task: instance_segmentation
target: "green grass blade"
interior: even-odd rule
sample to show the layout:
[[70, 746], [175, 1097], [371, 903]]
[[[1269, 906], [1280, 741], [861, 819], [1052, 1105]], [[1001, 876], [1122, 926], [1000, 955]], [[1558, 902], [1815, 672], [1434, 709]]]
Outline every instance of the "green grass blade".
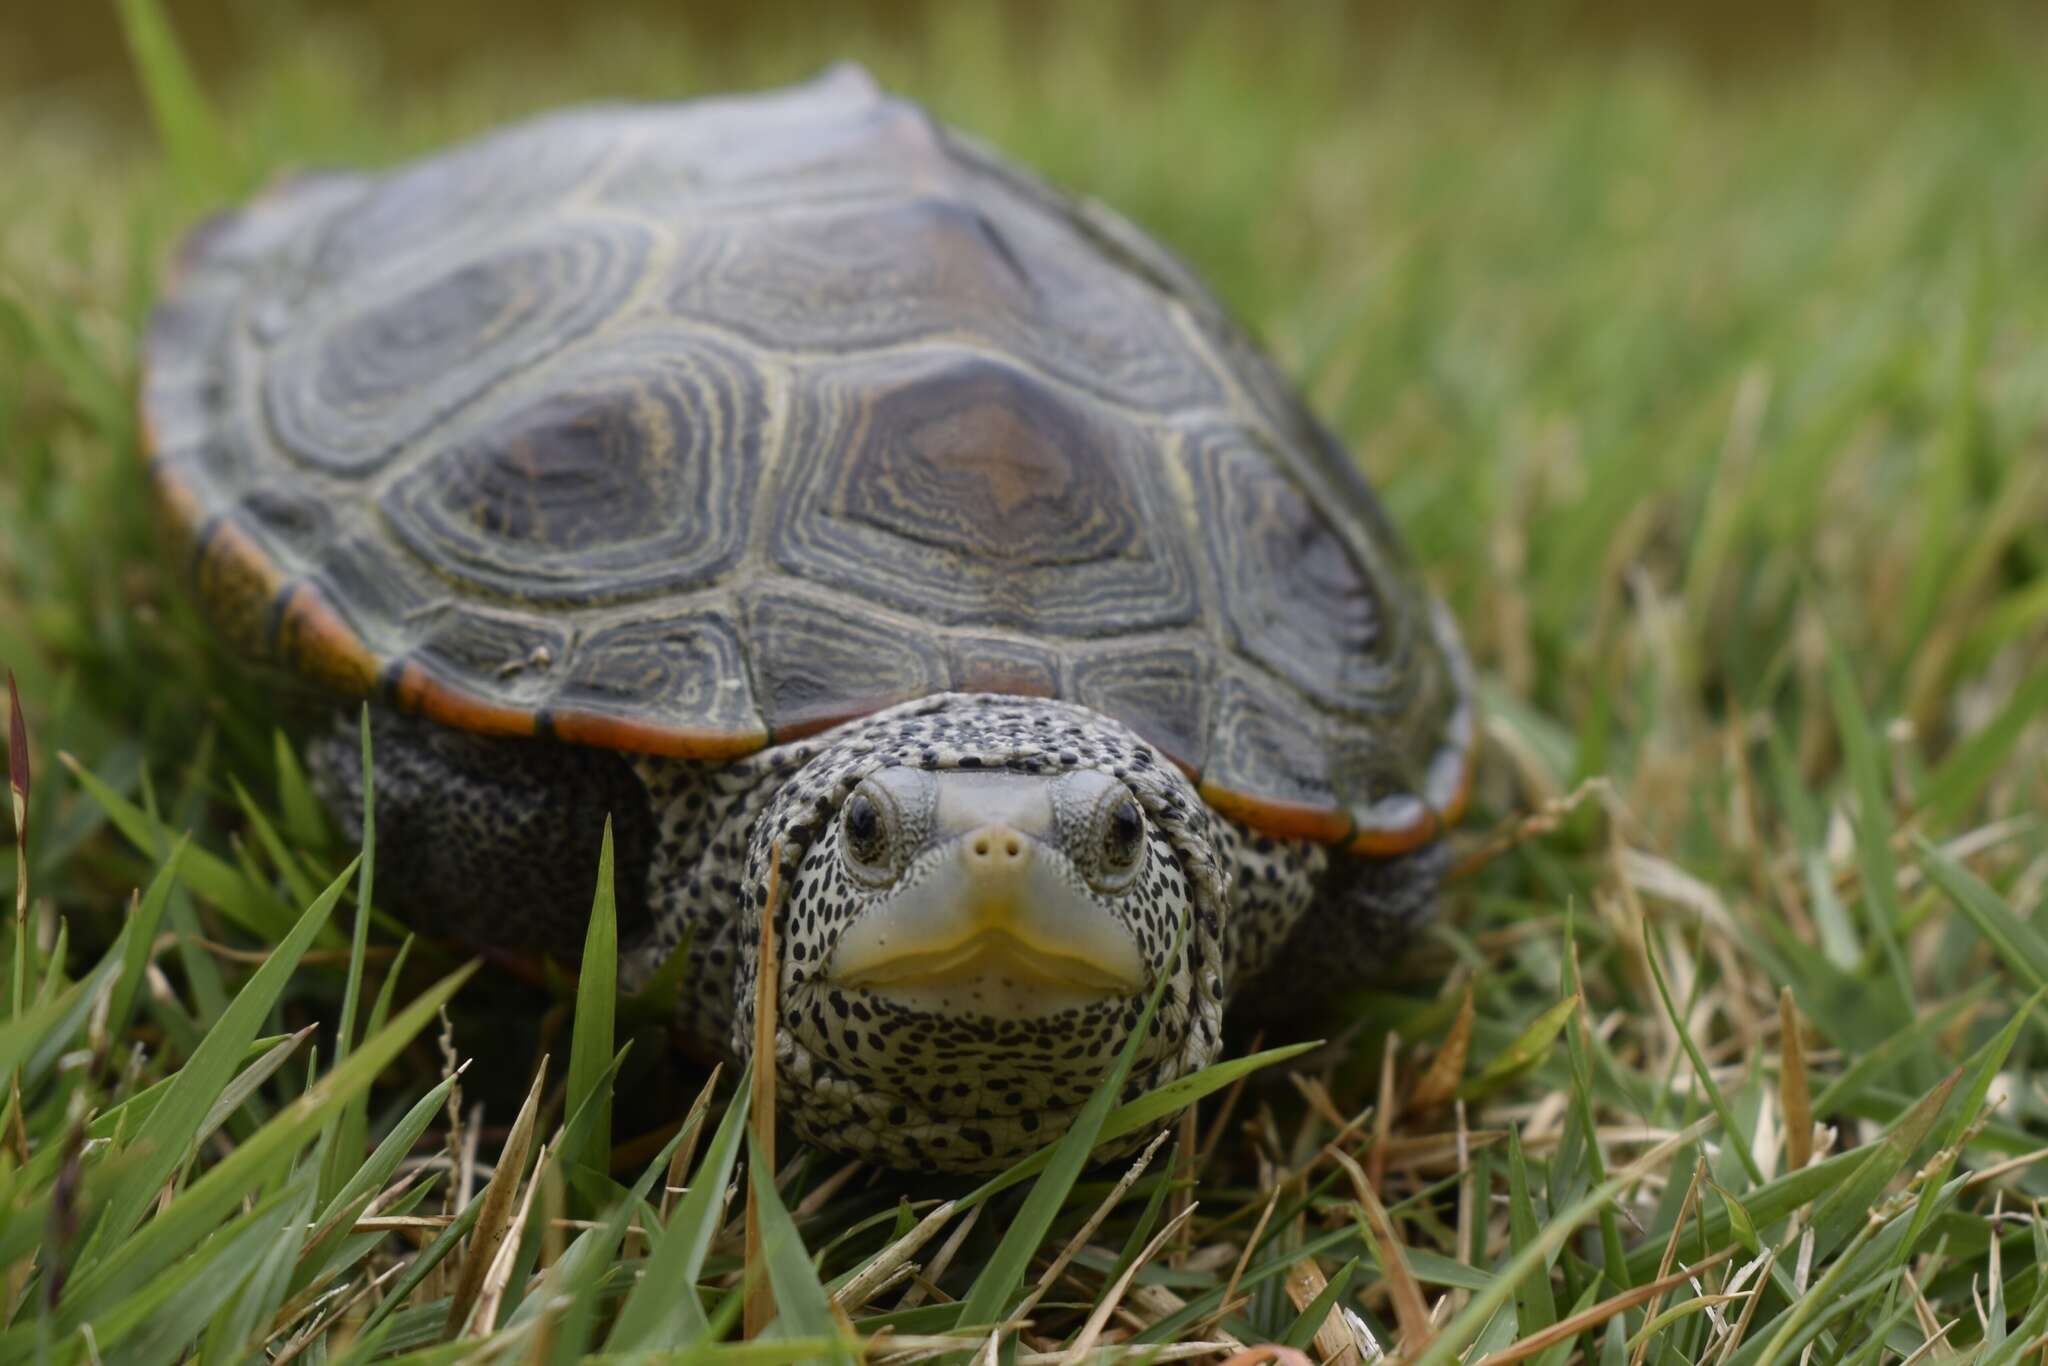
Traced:
[[[763, 1268], [749, 1268], [749, 1275], [767, 1274], [775, 1296], [777, 1318], [771, 1326], [778, 1336], [829, 1337], [838, 1330], [828, 1297], [794, 1222], [775, 1187], [774, 1174], [763, 1161], [751, 1131], [747, 1134], [751, 1199], [757, 1201]], [[850, 1361], [845, 1352], [833, 1351], [828, 1360]]]
[[118, 1241], [135, 1228], [147, 1206], [190, 1151], [199, 1126], [279, 998], [304, 953], [319, 934], [343, 890], [352, 866], [316, 899], [243, 988], [182, 1069], [169, 1092], [127, 1146], [142, 1158], [110, 1196], [103, 1236]]
[[100, 1260], [68, 1289], [59, 1316], [59, 1326], [66, 1334], [118, 1301], [208, 1235], [223, 1215], [243, 1201], [278, 1160], [289, 1156], [315, 1137], [329, 1114], [342, 1100], [368, 1086], [476, 971], [473, 963], [442, 980], [403, 1010], [385, 1030], [371, 1039], [345, 1063], [329, 1072], [249, 1139], [198, 1178], [133, 1237], [107, 1244]]
[[[1962, 1068], [1972, 1076], [1959, 1105], [1937, 1142], [1945, 1156], [1924, 1185], [1914, 1213], [1913, 1224], [1901, 1247], [1906, 1254], [1916, 1248], [1932, 1221], [1936, 1196], [1948, 1181], [1960, 1158], [1960, 1144], [1985, 1105], [1992, 1083], [2003, 1068], [2025, 1024], [2041, 1004], [2044, 993], [2038, 990], [1991, 1040]], [[2048, 1266], [2036, 1267], [2038, 1277]], [[2037, 1233], [2042, 1225], [2035, 1223]]]
[[[413, 1261], [404, 1274], [395, 1281], [389, 1294], [364, 1322], [360, 1337], [343, 1360], [353, 1365], [369, 1360], [384, 1339], [382, 1335], [395, 1312], [408, 1303], [414, 1293], [434, 1270], [462, 1245], [480, 1219], [485, 1204], [484, 1193], [480, 1191]], [[422, 1318], [438, 1332], [446, 1320], [447, 1304], [443, 1299], [418, 1308]]]
[[[1510, 1127], [1508, 1134], [1509, 1213], [1511, 1240], [1515, 1247], [1534, 1245], [1541, 1233], [1531, 1196], [1526, 1162], [1517, 1128]], [[1515, 1292], [1517, 1330], [1523, 1334], [1533, 1333], [1556, 1322], [1556, 1309], [1546, 1265], [1543, 1273], [1526, 1278]]]
[[302, 1178], [257, 1204], [255, 1208], [220, 1231], [199, 1254], [166, 1270], [155, 1282], [132, 1293], [118, 1306], [92, 1320], [96, 1347], [136, 1366], [167, 1366], [183, 1357], [212, 1317], [248, 1284], [263, 1253], [285, 1236], [294, 1214], [306, 1207], [311, 1182]]
[[155, 0], [118, 0], [117, 6], [128, 45], [154, 121], [172, 165], [186, 185], [210, 196], [233, 189], [233, 160], [220, 121], [210, 107], [179, 46], [169, 22]]
[[31, 1086], [53, 1057], [72, 1046], [99, 994], [110, 986], [120, 959], [111, 953], [100, 967], [79, 982], [73, 983], [43, 1001], [30, 1004], [25, 1012], [0, 1027], [0, 1079], [21, 1072], [23, 1086]]
[[612, 825], [607, 817], [600, 850], [596, 890], [585, 939], [576, 1000], [568, 1079], [568, 1104], [572, 1112], [594, 1099], [596, 1104], [589, 1133], [576, 1150], [562, 1154], [567, 1167], [588, 1166], [601, 1173], [608, 1171], [611, 1145], [611, 1097], [608, 1084], [599, 1094], [600, 1078], [613, 1060], [617, 996], [618, 949]]
[[2048, 937], [2014, 914], [1998, 894], [1925, 838], [1915, 837], [1920, 859], [1928, 874], [1959, 910], [1969, 917], [2004, 962], [2035, 991], [2048, 987]]
[[[262, 939], [273, 940], [289, 932], [294, 918], [288, 907], [260, 883], [251, 882], [240, 870], [204, 849], [190, 848], [181, 863], [181, 879], [197, 894], [207, 899], [237, 924]], [[154, 859], [160, 857], [173, 843], [169, 832], [153, 816], [122, 796], [93, 773], [65, 755], [59, 755], [74, 777], [130, 843]]]
[[292, 744], [281, 728], [272, 732], [273, 758], [283, 831], [292, 847], [303, 850], [319, 848], [325, 840], [326, 825], [318, 798]]
[[1484, 1097], [1537, 1067], [1548, 1057], [1559, 1035], [1579, 1006], [1579, 1000], [1574, 996], [1557, 1002], [1542, 1012], [1508, 1048], [1491, 1060], [1481, 1072], [1464, 1083], [1456, 1093], [1460, 1098], [1470, 1100]]
[[1967, 1012], [1976, 1010], [1997, 984], [1986, 980], [1933, 1009], [1870, 1050], [1863, 1052], [1812, 1102], [1816, 1114], [1827, 1114], [1853, 1105], [1872, 1087], [1895, 1079], [1918, 1058], [1933, 1058], [1932, 1038]]
[[308, 1025], [304, 1030], [275, 1044], [233, 1079], [209, 1108], [192, 1139], [192, 1145], [195, 1149], [206, 1142], [216, 1130], [256, 1097], [260, 1087], [282, 1067], [314, 1027]]
[[[656, 1226], [646, 1199], [656, 1180], [665, 1175], [672, 1155], [687, 1135], [687, 1127], [670, 1137], [632, 1186], [596, 1226], [584, 1230], [546, 1274], [546, 1280], [536, 1293], [524, 1299], [510, 1321], [515, 1323], [548, 1311], [548, 1306], [567, 1301], [569, 1306], [557, 1330], [553, 1358], [564, 1363], [582, 1360], [586, 1354], [602, 1280], [615, 1270], [618, 1251], [629, 1223], [638, 1215], [650, 1231]], [[550, 1162], [559, 1172], [566, 1164], [551, 1156]]]
[[1943, 1110], [1961, 1075], [1960, 1068], [1943, 1079], [1906, 1114], [1892, 1130], [1874, 1144], [1847, 1181], [1824, 1200], [1814, 1214], [1815, 1258], [1824, 1257], [1841, 1245], [1866, 1221], [1890, 1182], [1899, 1174]]
[[1306, 1349], [1350, 1284], [1359, 1267], [1358, 1259], [1354, 1257], [1329, 1279], [1321, 1292], [1300, 1312], [1279, 1340], [1286, 1346], [1297, 1349]]
[[1765, 1179], [1753, 1153], [1751, 1140], [1737, 1124], [1725, 1096], [1715, 1081], [1711, 1070], [1686, 1026], [1684, 1017], [1676, 1006], [1654, 945], [1650, 945], [1643, 956], [1648, 963], [1667, 1017], [1671, 1021], [1701, 1087], [1707, 1095], [1720, 1123], [1728, 1144], [1734, 1151], [1754, 1187], [1764, 1185]]
[[[1114, 1109], [1103, 1122], [1097, 1145], [1156, 1127], [1195, 1102], [1226, 1087], [1254, 1071], [1281, 1063], [1323, 1046], [1322, 1040], [1310, 1040], [1216, 1063], [1168, 1083]], [[1057, 1148], [1049, 1147], [1040, 1149], [961, 1198], [956, 1205], [962, 1213], [1002, 1191], [1047, 1169]]]
[[1898, 927], [1902, 918], [1889, 839], [1893, 822], [1885, 793], [1879, 746], [1850, 667], [1837, 642], [1830, 641], [1829, 678], [1838, 729], [1847, 758], [1858, 809], [1854, 824], [1862, 876], [1862, 897], [1869, 923], [1909, 1019], [1914, 998], [1912, 979], [1898, 942]]
[[420, 1098], [389, 1132], [368, 1158], [354, 1170], [322, 1209], [293, 1288], [297, 1290], [325, 1269], [325, 1258], [339, 1243], [356, 1214], [384, 1185], [437, 1114], [455, 1084], [451, 1076]]
[[[1595, 1109], [1591, 1035], [1580, 972], [1576, 902], [1566, 908], [1563, 995], [1577, 1002], [1564, 1031], [1571, 1077], [1571, 1100], [1579, 1127], [1587, 1137], [1586, 1150], [1589, 1185], [1606, 1181], [1608, 1173], [1604, 1154], [1599, 1144]], [[1626, 1289], [1624, 1253], [1619, 1220], [1611, 1208], [1602, 1208], [1599, 1219], [1605, 1275], [1617, 1290]]]
[[1531, 1278], [1546, 1275], [1549, 1259], [1574, 1231], [1578, 1230], [1635, 1177], [1623, 1172], [1598, 1186], [1549, 1221], [1535, 1238], [1520, 1244], [1493, 1282], [1474, 1296], [1417, 1357], [1414, 1366], [1445, 1366], [1456, 1358], [1501, 1307]]
[[281, 877], [288, 895], [297, 903], [304, 904], [317, 894], [316, 886], [271, 820], [239, 780], [229, 777], [229, 787], [242, 814], [248, 831], [255, 836], [255, 842]]
[[[1921, 801], [1936, 825], [1947, 826], [1963, 821], [1979, 797], [2001, 772], [2006, 771], [2017, 755], [2019, 739], [2035, 718], [2048, 710], [2048, 667], [2041, 667], [2029, 674], [1994, 718], [1948, 754], [1928, 778]], [[2040, 583], [2048, 602], [2048, 578]]]
[[706, 1149], [684, 1195], [651, 1252], [639, 1280], [627, 1296], [605, 1347], [608, 1352], [658, 1351], [684, 1347], [700, 1340], [710, 1327], [696, 1296], [696, 1285], [718, 1223], [745, 1122], [752, 1082], [752, 1066], [743, 1073], [726, 1113]]
[[107, 1024], [108, 1033], [117, 1037], [125, 1032], [145, 979], [159, 925], [178, 875], [178, 867], [189, 845], [188, 837], [181, 837], [171, 850], [129, 919], [122, 972], [110, 1003]]
[[[1840, 1153], [1774, 1179], [1741, 1195], [1753, 1225], [1765, 1229], [1802, 1207], [1833, 1192], [1867, 1160], [1878, 1146], [1874, 1143]], [[1734, 1236], [1727, 1210], [1709, 1207], [1701, 1210], [1695, 1220], [1696, 1233], [1688, 1232], [1688, 1239], [1698, 1236], [1700, 1246], [1712, 1249], [1726, 1245]], [[1628, 1270], [1631, 1283], [1639, 1284], [1655, 1277], [1663, 1252], [1664, 1242], [1659, 1238], [1629, 1253]]]
[[253, 1268], [238, 1297], [208, 1325], [200, 1355], [204, 1361], [244, 1360], [261, 1349], [262, 1343], [287, 1294], [292, 1268], [300, 1253], [308, 1232], [307, 1223], [318, 1192], [304, 1187], [298, 1202], [290, 1207], [284, 1226], [267, 1248], [257, 1248]]

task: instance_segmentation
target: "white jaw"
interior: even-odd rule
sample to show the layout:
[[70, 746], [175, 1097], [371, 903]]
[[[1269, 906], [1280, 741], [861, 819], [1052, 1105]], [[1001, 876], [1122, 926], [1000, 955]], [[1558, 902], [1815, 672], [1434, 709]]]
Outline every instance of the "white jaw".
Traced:
[[933, 813], [936, 837], [897, 891], [869, 908], [843, 933], [826, 967], [826, 978], [838, 986], [874, 991], [915, 1010], [996, 1018], [1036, 1018], [1134, 993], [1144, 985], [1145, 968], [1134, 936], [1088, 893], [1066, 858], [1049, 840], [1055, 837], [1052, 807], [1039, 784], [978, 775], [941, 791]]

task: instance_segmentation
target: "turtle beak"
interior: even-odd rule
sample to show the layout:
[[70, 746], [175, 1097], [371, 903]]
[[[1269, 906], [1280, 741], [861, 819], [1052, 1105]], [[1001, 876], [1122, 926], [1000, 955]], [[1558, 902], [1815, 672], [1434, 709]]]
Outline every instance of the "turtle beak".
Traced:
[[1086, 891], [1059, 851], [1009, 823], [995, 822], [972, 829], [933, 849], [891, 897], [865, 911], [842, 935], [826, 967], [827, 979], [840, 986], [876, 991], [915, 1009], [1003, 1017], [1036, 1017], [1137, 991], [1144, 983], [1144, 965], [1134, 937]]

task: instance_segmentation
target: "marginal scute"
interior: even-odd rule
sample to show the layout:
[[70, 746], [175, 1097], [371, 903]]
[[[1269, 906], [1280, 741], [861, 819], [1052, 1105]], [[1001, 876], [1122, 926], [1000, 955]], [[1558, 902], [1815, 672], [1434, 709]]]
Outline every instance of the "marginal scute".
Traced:
[[671, 331], [617, 338], [551, 366], [533, 392], [522, 391], [501, 410], [479, 415], [391, 486], [379, 503], [393, 531], [419, 557], [462, 583], [536, 603], [588, 605], [685, 591], [704, 586], [735, 565], [744, 545], [768, 412], [756, 365], [709, 339]]
[[725, 757], [758, 749], [766, 739], [740, 633], [728, 613], [709, 608], [614, 622], [592, 632], [577, 648], [550, 711], [553, 730], [560, 738], [680, 757]]
[[307, 490], [280, 485], [263, 485], [249, 489], [239, 500], [236, 511], [238, 520], [266, 544], [281, 547], [300, 562], [316, 557], [335, 535], [336, 519], [332, 506]]
[[316, 570], [336, 601], [349, 603], [353, 619], [364, 629], [374, 646], [389, 659], [401, 656], [434, 631], [441, 615], [461, 608], [448, 593], [447, 586], [424, 565], [394, 551], [386, 538], [370, 527], [357, 527], [337, 535], [323, 553]]
[[458, 729], [503, 738], [527, 738], [538, 734], [540, 714], [522, 704], [458, 687], [436, 677], [411, 661], [403, 661], [393, 671], [386, 690], [389, 701], [402, 711], [420, 715]]
[[272, 649], [278, 657], [316, 685], [340, 696], [362, 696], [378, 685], [379, 664], [353, 627], [345, 621], [318, 582], [301, 579], [286, 590], [276, 610]]
[[269, 654], [275, 601], [286, 579], [269, 555], [231, 519], [217, 518], [201, 533], [196, 553], [194, 578], [202, 600], [212, 605], [215, 624], [232, 646], [251, 655]]
[[1016, 696], [1055, 697], [1060, 694], [1059, 657], [1049, 650], [1008, 639], [970, 636], [949, 639], [946, 646], [951, 690], [967, 693], [995, 693]]
[[947, 675], [942, 657], [898, 624], [845, 604], [820, 602], [804, 596], [770, 590], [750, 593], [746, 617], [762, 705], [770, 731], [777, 742], [806, 735], [891, 705], [945, 689]]
[[533, 705], [545, 700], [551, 689], [549, 684], [569, 652], [571, 639], [565, 623], [519, 614], [456, 606], [435, 614], [409, 655], [413, 663], [440, 680], [463, 691], [478, 694], [498, 694]]
[[1324, 737], [1314, 719], [1314, 713], [1294, 702], [1283, 690], [1241, 666], [1226, 669], [1213, 688], [1208, 756], [1202, 773], [1205, 799], [1216, 793], [1237, 794], [1240, 804], [1257, 803], [1330, 813], [1333, 840], [1348, 830], [1349, 822], [1331, 785]]

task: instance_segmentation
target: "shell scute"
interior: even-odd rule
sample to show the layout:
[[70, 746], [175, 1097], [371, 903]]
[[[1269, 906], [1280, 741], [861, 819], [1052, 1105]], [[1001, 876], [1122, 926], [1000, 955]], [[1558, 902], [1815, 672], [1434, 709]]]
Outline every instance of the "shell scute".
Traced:
[[792, 392], [792, 446], [806, 455], [775, 515], [774, 554], [788, 573], [949, 622], [1061, 636], [1110, 634], [1188, 624], [1200, 610], [1195, 574], [1145, 433], [1126, 419], [983, 353], [940, 349], [805, 371]]
[[1053, 651], [1012, 639], [964, 635], [950, 638], [945, 645], [951, 686], [955, 691], [994, 693], [1017, 696], [1056, 697], [1060, 695], [1060, 657]]
[[769, 732], [779, 741], [814, 733], [853, 718], [948, 688], [948, 672], [941, 654], [900, 623], [841, 602], [826, 602], [783, 590], [767, 589], [749, 593], [746, 612], [747, 630]]
[[580, 351], [560, 362], [502, 406], [453, 431], [444, 445], [420, 458], [378, 501], [387, 523], [414, 555], [465, 586], [534, 603], [588, 605], [687, 591], [708, 585], [736, 564], [746, 542], [767, 406], [758, 368], [716, 342], [682, 333], [631, 335]]
[[[583, 639], [549, 708], [551, 729], [560, 738], [638, 750], [748, 753], [767, 741], [740, 631], [730, 612], [709, 607], [611, 622]], [[637, 733], [638, 743], [621, 743]]]
[[703, 246], [693, 245], [676, 267], [668, 304], [680, 314], [735, 327], [763, 345], [834, 351], [873, 349], [946, 334], [1004, 341], [1034, 310], [1033, 286], [996, 228], [977, 207], [956, 196], [922, 195], [883, 204], [857, 203], [757, 222], [729, 216], [702, 229]]
[[1330, 707], [1354, 711], [1381, 708], [1401, 675], [1388, 664], [1388, 616], [1379, 581], [1367, 571], [1320, 505], [1277, 464], [1270, 446], [1252, 430], [1233, 424], [1206, 429], [1187, 445], [1200, 532], [1222, 588], [1221, 612], [1238, 650]]
[[573, 640], [565, 622], [526, 615], [458, 605], [438, 612], [408, 653], [408, 662], [455, 690], [481, 696], [500, 695], [506, 701], [532, 706], [546, 703], [553, 691], [551, 673], [569, 655]]
[[453, 260], [417, 253], [398, 269], [339, 279], [307, 299], [268, 361], [263, 392], [266, 416], [280, 446], [318, 473], [345, 478], [374, 474], [409, 442], [512, 374], [547, 358], [613, 316], [640, 274], [651, 238], [646, 228], [621, 222], [562, 220], [488, 243]]

